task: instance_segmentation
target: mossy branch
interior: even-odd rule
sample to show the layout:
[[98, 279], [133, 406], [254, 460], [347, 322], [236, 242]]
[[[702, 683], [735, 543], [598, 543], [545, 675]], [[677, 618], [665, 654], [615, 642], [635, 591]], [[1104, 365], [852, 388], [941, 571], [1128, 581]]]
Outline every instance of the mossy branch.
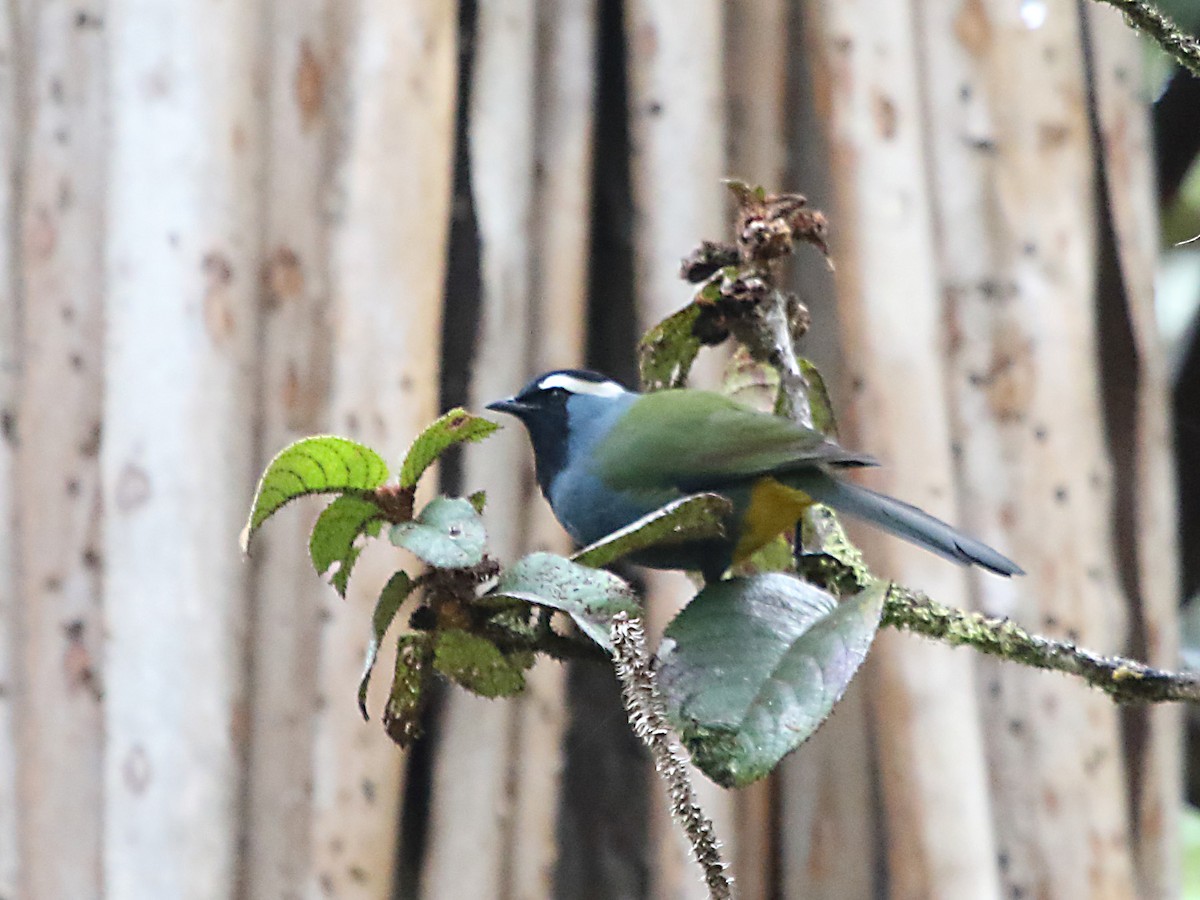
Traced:
[[1151, 703], [1175, 701], [1200, 702], [1200, 678], [1190, 673], [1177, 673], [1156, 669], [1143, 663], [1119, 657], [1103, 657], [1068, 642], [1061, 642], [1030, 633], [1010, 620], [989, 618], [980, 614], [944, 606], [921, 593], [893, 586], [885, 602], [882, 623], [954, 645], [966, 645], [984, 653], [1035, 668], [1060, 672], [1079, 677], [1121, 703]]
[[1110, 5], [1123, 13], [1129, 25], [1154, 41], [1169, 55], [1196, 76], [1200, 78], [1200, 39], [1183, 31], [1166, 15], [1154, 5], [1143, 0], [1094, 0]]

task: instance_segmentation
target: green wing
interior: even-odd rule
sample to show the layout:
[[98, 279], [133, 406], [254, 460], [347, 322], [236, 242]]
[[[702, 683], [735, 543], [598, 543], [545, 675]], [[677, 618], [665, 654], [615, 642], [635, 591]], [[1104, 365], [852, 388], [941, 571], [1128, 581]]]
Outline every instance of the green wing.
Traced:
[[640, 488], [673, 484], [682, 489], [698, 491], [761, 474], [778, 473], [821, 463], [838, 466], [875, 464], [873, 458], [848, 451], [818, 433], [775, 415], [757, 412], [714, 392], [684, 389], [644, 394], [610, 430], [597, 455], [598, 470], [613, 487]]

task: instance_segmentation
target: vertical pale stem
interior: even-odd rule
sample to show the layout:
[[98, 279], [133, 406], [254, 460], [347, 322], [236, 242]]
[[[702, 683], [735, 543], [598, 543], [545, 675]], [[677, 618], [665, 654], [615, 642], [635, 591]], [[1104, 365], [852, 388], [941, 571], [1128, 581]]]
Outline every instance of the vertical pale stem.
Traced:
[[[572, 0], [538, 9], [537, 76], [535, 80], [536, 124], [532, 237], [530, 369], [535, 372], [580, 365], [584, 358], [590, 239], [595, 72], [596, 0]], [[513, 823], [512, 897], [524, 900], [552, 896], [558, 854], [558, 822], [566, 720], [564, 704], [566, 666], [543, 657], [527, 676], [527, 692], [517, 700], [517, 743], [514, 752], [515, 777]], [[530, 511], [529, 548], [566, 551], [571, 545], [545, 502], [537, 496]]]
[[22, 655], [19, 806], [26, 889], [31, 896], [95, 897], [100, 895], [103, 726], [100, 673], [102, 641], [100, 515], [100, 469], [102, 357], [101, 320], [103, 298], [105, 105], [103, 5], [47, 2], [38, 6], [28, 26], [32, 49], [20, 223], [22, 278], [22, 387], [15, 417], [20, 424], [15, 468], [19, 537]]
[[[490, 400], [513, 393], [529, 376], [531, 226], [534, 162], [535, 4], [530, 0], [483, 0], [478, 7], [468, 125], [470, 176], [480, 244], [481, 299], [469, 393], [472, 408], [480, 408]], [[515, 850], [525, 838], [512, 828], [517, 758], [521, 730], [517, 704], [497, 703], [454, 688], [448, 694], [434, 772], [428, 852], [423, 885], [429, 898], [509, 896], [514, 879]], [[464, 490], [486, 489], [489, 503], [485, 512], [491, 552], [501, 561], [513, 561], [526, 546], [525, 522], [531, 456], [522, 430], [510, 426], [482, 445], [465, 452]]]
[[[916, 44], [910, 4], [875, 4], [840, 0], [816, 5], [813, 38], [817, 104], [827, 119], [837, 202], [833, 211], [839, 316], [849, 371], [855, 388], [842, 436], [848, 443], [868, 448], [889, 464], [871, 484], [948, 519], [955, 515], [938, 284], [926, 182]], [[884, 634], [877, 643], [872, 668], [875, 713], [879, 726], [878, 755], [886, 812], [891, 889], [895, 897], [996, 898], [999, 889], [971, 656], [942, 647], [918, 644], [901, 635]], [[965, 597], [967, 581], [962, 572], [931, 554], [865, 529], [860, 536], [877, 571], [942, 597]]]
[[[1154, 313], [1154, 278], [1158, 248], [1158, 222], [1152, 171], [1153, 154], [1141, 66], [1143, 47], [1115, 10], [1098, 7], [1089, 10], [1094, 52], [1094, 85], [1101, 135], [1100, 150], [1108, 191], [1107, 201], [1114, 228], [1125, 310], [1132, 335], [1138, 390], [1135, 396], [1135, 435], [1123, 435], [1132, 442], [1135, 469], [1124, 476], [1133, 480], [1135, 503], [1132, 521], [1135, 544], [1133, 580], [1137, 586], [1140, 645], [1131, 649], [1156, 666], [1178, 668], [1178, 581], [1175, 488], [1169, 408], [1170, 387], [1166, 356], [1160, 344]], [[1139, 898], [1166, 898], [1178, 896], [1182, 844], [1179, 833], [1182, 787], [1181, 731], [1183, 710], [1173, 704], [1131, 711], [1142, 743], [1128, 769], [1136, 805], [1133, 811]]]
[[[380, 448], [393, 464], [437, 411], [441, 320], [451, 194], [457, 71], [457, 13], [454, 4], [431, 0], [398, 4], [382, 0], [362, 0], [349, 44], [346, 107], [351, 110], [336, 181], [340, 199], [331, 230], [332, 429]], [[390, 897], [403, 756], [382, 732], [377, 719], [364, 724], [353, 702], [375, 599], [393, 570], [408, 560], [377, 544], [358, 561], [345, 603], [328, 591], [320, 639], [319, 706], [315, 725], [314, 794], [314, 879], [308, 890], [318, 896], [377, 898]], [[382, 678], [368, 706], [378, 712], [388, 679]]]
[[[328, 395], [328, 150], [332, 126], [346, 119], [332, 114], [336, 37], [326, 19], [326, 0], [276, 0], [271, 7], [266, 98], [266, 151], [262, 291], [263, 313], [259, 360], [262, 367], [259, 468], [284, 445], [325, 429]], [[318, 616], [331, 590], [314, 577], [306, 548], [317, 502], [280, 516], [256, 541], [253, 561], [255, 582], [250, 689], [250, 739], [244, 868], [247, 897], [263, 900], [302, 894], [311, 876], [313, 845], [313, 737], [317, 696]], [[345, 685], [330, 701], [350, 705], [351, 686]]]
[[[1087, 87], [1077, 10], [1048, 4], [1044, 24], [1030, 29], [1012, 3], [929, 1], [922, 4], [931, 178], [938, 227], [940, 284], [945, 303], [950, 390], [961, 457], [963, 526], [1010, 552], [1030, 574], [1016, 581], [973, 575], [981, 609], [1102, 650], [1121, 649], [1123, 597], [1117, 583], [1111, 528], [1111, 470], [1104, 440], [1096, 336], [1094, 163], [1085, 100]], [[1131, 895], [1129, 837], [1117, 711], [1108, 699], [1082, 685], [994, 660], [978, 661], [1004, 892], [1116, 898]]]
[[[725, 233], [729, 226], [724, 212], [725, 192], [719, 181], [725, 174], [725, 101], [723, 87], [722, 3], [718, 0], [628, 0], [625, 5], [634, 217], [634, 265], [638, 322], [643, 331], [690, 300], [690, 287], [678, 277], [680, 259], [701, 240]], [[655, 846], [651, 893], [657, 897], [707, 896], [703, 885], [697, 881], [684, 839], [672, 824], [666, 803], [657, 799], [651, 801], [651, 836]], [[648, 580], [648, 630], [655, 636], [695, 590], [680, 573], [650, 573]], [[718, 835], [731, 835], [735, 820], [732, 797], [695, 773], [701, 804], [714, 821]], [[713, 367], [704, 365], [701, 377], [715, 378]]]
[[878, 897], [875, 881], [875, 822], [867, 728], [866, 679], [862, 679], [841, 699], [829, 721], [780, 768], [778, 779], [781, 802], [777, 839], [779, 843], [779, 895], [787, 900], [839, 900], [844, 897]]
[[21, 866], [17, 804], [18, 750], [18, 718], [16, 714], [18, 651], [21, 635], [17, 591], [17, 540], [15, 462], [19, 372], [18, 333], [20, 318], [18, 235], [12, 230], [17, 217], [18, 194], [14, 188], [21, 172], [19, 145], [22, 131], [18, 97], [19, 55], [19, 24], [15, 4], [8, 3], [0, 11], [0, 173], [0, 221], [7, 224], [0, 229], [0, 896], [16, 897], [20, 882]]
[[251, 488], [251, 356], [258, 280], [257, 175], [259, 113], [254, 95], [260, 21], [258, 4], [113, 0], [106, 12], [111, 135], [107, 184], [108, 202], [104, 433], [100, 454], [104, 504], [105, 626], [105, 894], [123, 898], [206, 898], [230, 895], [234, 884], [243, 713], [242, 645], [247, 571], [235, 544]]

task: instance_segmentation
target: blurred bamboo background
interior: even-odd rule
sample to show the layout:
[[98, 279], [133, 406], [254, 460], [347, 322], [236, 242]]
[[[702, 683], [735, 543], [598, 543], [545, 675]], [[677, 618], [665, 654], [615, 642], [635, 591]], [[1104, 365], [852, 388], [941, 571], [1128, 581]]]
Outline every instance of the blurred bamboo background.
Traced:
[[[371, 443], [393, 461], [439, 409], [502, 397], [545, 368], [586, 363], [631, 380], [638, 333], [689, 299], [677, 263], [700, 239], [727, 237], [726, 175], [806, 194], [830, 216], [836, 274], [815, 254], [800, 254], [793, 278], [815, 321], [804, 348], [832, 382], [844, 441], [886, 461], [873, 483], [965, 526], [1021, 562], [1030, 575], [1010, 582], [965, 572], [873, 533], [860, 537], [876, 569], [951, 604], [976, 607], [1095, 649], [1177, 665], [1177, 518], [1169, 409], [1172, 371], [1154, 319], [1158, 216], [1142, 47], [1112, 10], [1066, 0], [459, 0], [12, 0], [0, 9], [0, 548], [0, 898], [697, 898], [705, 896], [604, 666], [540, 663], [520, 701], [487, 701], [447, 688], [430, 710], [426, 739], [406, 755], [353, 702], [375, 596], [398, 561], [390, 547], [363, 554], [345, 604], [311, 572], [306, 539], [316, 506], [300, 504], [270, 524], [250, 561], [236, 547], [257, 471], [287, 441], [325, 431]], [[889, 632], [832, 720], [766, 782], [734, 795], [705, 784], [704, 801], [726, 841], [742, 898], [1177, 898], [1183, 770], [1179, 709], [1122, 710], [1076, 683]], [[533, 486], [525, 436], [513, 427], [441, 467], [446, 490], [488, 490], [491, 543], [502, 559], [564, 542]], [[654, 617], [663, 621], [681, 597], [680, 580], [654, 577]]]

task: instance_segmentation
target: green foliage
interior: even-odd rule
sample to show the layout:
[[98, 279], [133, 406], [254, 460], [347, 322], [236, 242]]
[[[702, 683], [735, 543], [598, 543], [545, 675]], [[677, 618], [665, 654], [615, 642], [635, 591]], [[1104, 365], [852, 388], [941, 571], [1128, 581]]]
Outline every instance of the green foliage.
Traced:
[[612, 617], [620, 611], [635, 615], [641, 612], [632, 590], [624, 581], [610, 573], [548, 553], [540, 552], [524, 557], [504, 572], [489, 597], [496, 598], [507, 597], [568, 613], [582, 631], [605, 649], [610, 649], [609, 632]]
[[491, 698], [516, 695], [525, 688], [524, 671], [531, 667], [536, 659], [531, 651], [504, 652], [487, 638], [459, 629], [439, 631], [436, 638], [434, 664], [438, 671], [453, 681], [477, 694]]
[[701, 306], [692, 303], [662, 321], [643, 336], [638, 346], [639, 374], [643, 389], [649, 391], [683, 386], [701, 346], [701, 342], [694, 332], [694, 327], [701, 313]]
[[[268, 467], [256, 493], [244, 541], [273, 513], [295, 497], [316, 493], [337, 494], [317, 519], [308, 542], [313, 566], [344, 596], [364, 538], [378, 537], [387, 523], [392, 543], [409, 551], [431, 568], [419, 578], [397, 570], [377, 597], [357, 700], [365, 719], [370, 681], [384, 640], [407, 600], [420, 592], [409, 630], [398, 637], [395, 667], [382, 721], [389, 736], [404, 747], [417, 738], [434, 671], [476, 694], [498, 698], [520, 693], [542, 637], [569, 644], [577, 638], [550, 633], [548, 617], [534, 625], [533, 608], [565, 612], [588, 638], [608, 651], [614, 616], [641, 614], [633, 588], [603, 567], [656, 545], [721, 537], [731, 505], [715, 493], [683, 497], [577, 553], [572, 559], [548, 553], [532, 553], [503, 570], [487, 556], [483, 490], [464, 498], [436, 497], [413, 517], [415, 485], [443, 451], [459, 442], [483, 440], [499, 426], [457, 408], [430, 424], [408, 449], [396, 484], [386, 485], [387, 467], [376, 451], [342, 438], [323, 436], [297, 442], [280, 453]], [[707, 586], [669, 627], [660, 666], [669, 711], [697, 763], [719, 784], [740, 785], [761, 777], [817, 727], [839, 697], [865, 654], [878, 623], [884, 590], [875, 586], [838, 606], [831, 596], [795, 578], [776, 574], [756, 574]], [[703, 296], [649, 333], [640, 346], [643, 383], [652, 388], [682, 385], [703, 341], [696, 327], [706, 308]], [[792, 568], [791, 546], [780, 538], [747, 563], [751, 573]], [[829, 404], [818, 374], [807, 370], [820, 427]], [[831, 530], [816, 542], [821, 554], [842, 555], [840, 532]], [[774, 389], [775, 382], [758, 370], [742, 372], [747, 389]]]
[[359, 535], [378, 536], [383, 521], [379, 506], [371, 500], [345, 493], [331, 502], [319, 516], [312, 530], [309, 543], [310, 557], [318, 575], [323, 575], [336, 563], [340, 564], [330, 579], [340, 596], [344, 597], [353, 566], [361, 550], [355, 543]]
[[[823, 378], [814, 364], [804, 358], [798, 359], [800, 369], [808, 385], [807, 394], [813, 419], [813, 428], [832, 439], [837, 439], [837, 424], [829, 394]], [[776, 403], [776, 413], [783, 403], [782, 386], [780, 396]]]
[[373, 612], [372, 621], [372, 634], [368, 644], [364, 667], [358, 690], [358, 702], [360, 711], [364, 719], [369, 719], [366, 704], [369, 682], [377, 657], [380, 645], [396, 614], [416, 585], [405, 571], [396, 571], [381, 592]]
[[325, 435], [300, 440], [285, 448], [271, 461], [260, 481], [254, 497], [248, 522], [242, 534], [241, 542], [243, 550], [247, 550], [254, 532], [272, 515], [290, 501], [306, 495], [321, 493], [350, 493], [367, 496], [386, 480], [388, 473], [386, 463], [376, 452], [360, 444], [343, 438]]
[[790, 572], [794, 570], [794, 555], [793, 544], [787, 535], [779, 535], [760, 548], [747, 560], [735, 567], [734, 574], [750, 575], [774, 572]]
[[478, 564], [483, 560], [486, 544], [486, 533], [482, 519], [471, 502], [461, 498], [438, 497], [431, 501], [414, 520], [393, 525], [389, 538], [394, 545], [405, 548], [430, 565], [441, 568], [467, 568]]
[[1180, 829], [1183, 843], [1182, 888], [1182, 896], [1186, 898], [1200, 898], [1200, 810], [1191, 805], [1186, 805], [1183, 811]]
[[880, 582], [839, 604], [833, 596], [796, 578], [778, 573], [721, 581], [706, 587], [668, 626], [660, 653], [659, 675], [669, 714], [698, 766], [717, 783], [727, 787], [744, 786], [767, 775], [781, 759], [814, 732], [840, 698], [869, 649], [880, 619], [886, 586]]
[[719, 537], [723, 535], [723, 519], [731, 510], [730, 500], [715, 494], [696, 494], [673, 502], [588, 546], [573, 556], [574, 562], [597, 568], [609, 565], [616, 560], [652, 546]]
[[455, 408], [446, 413], [425, 429], [410, 447], [401, 468], [399, 483], [402, 488], [414, 487], [423, 473], [445, 450], [456, 443], [481, 441], [496, 431], [500, 426], [490, 420], [472, 415], [460, 408]]

